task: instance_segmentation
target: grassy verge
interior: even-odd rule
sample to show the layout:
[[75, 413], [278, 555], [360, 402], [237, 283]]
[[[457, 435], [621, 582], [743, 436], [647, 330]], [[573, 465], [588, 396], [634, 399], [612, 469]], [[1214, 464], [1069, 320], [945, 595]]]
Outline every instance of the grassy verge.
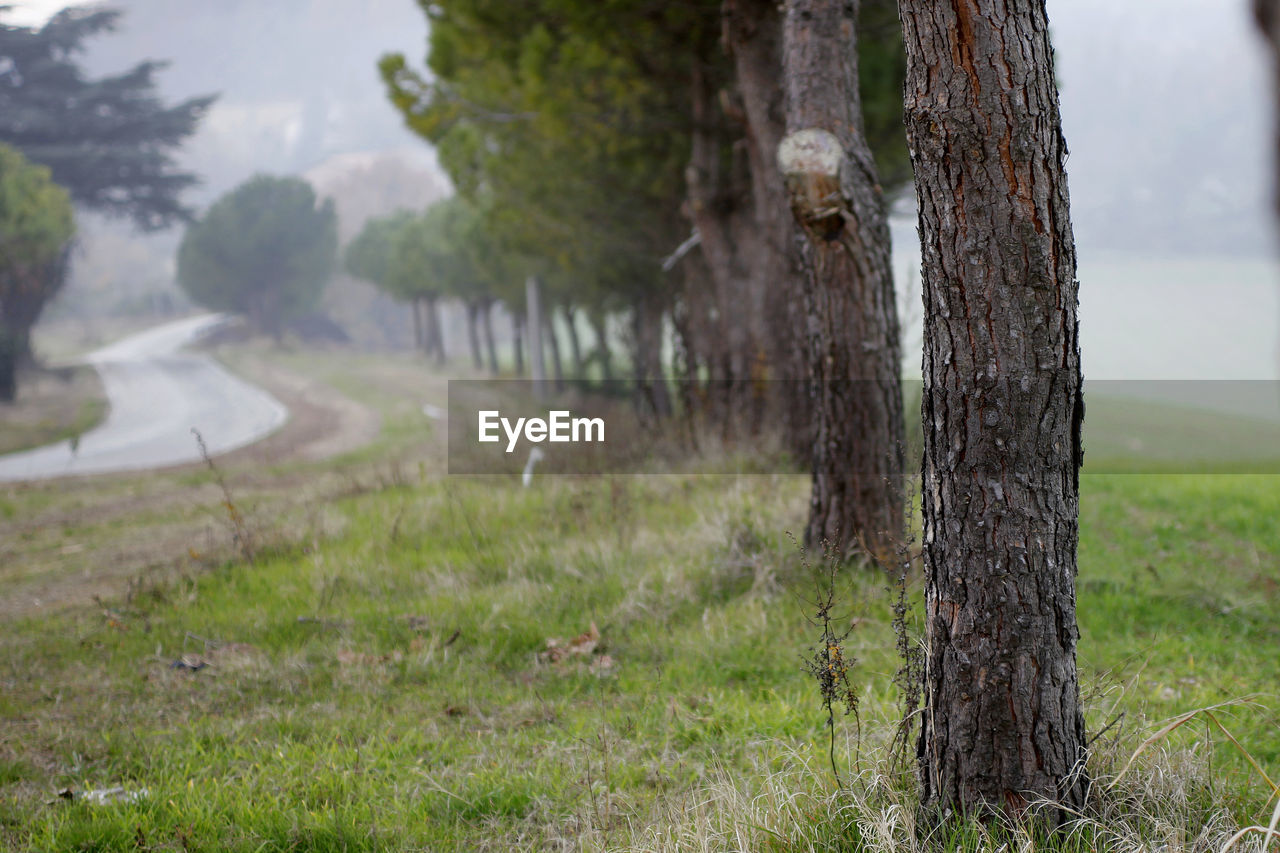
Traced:
[[21, 378], [17, 399], [11, 404], [0, 404], [0, 455], [66, 440], [81, 435], [99, 424], [107, 414], [108, 406], [97, 372], [87, 365], [49, 370], [32, 371]]
[[[822, 569], [806, 566], [787, 535], [802, 525], [808, 481], [797, 476], [538, 477], [530, 490], [507, 478], [448, 478], [440, 475], [438, 438], [406, 411], [377, 447], [325, 465], [226, 465], [226, 478], [249, 525], [271, 533], [237, 558], [220, 493], [200, 471], [103, 481], [88, 490], [29, 489], [7, 495], [16, 514], [60, 512], [60, 540], [42, 532], [12, 548], [11, 566], [54, 550], [68, 579], [132, 524], [168, 524], [185, 512], [208, 521], [181, 554], [90, 605], [18, 614], [0, 626], [0, 838], [13, 849], [120, 850], [908, 849], [911, 845], [910, 761], [893, 761], [897, 661], [890, 583], [874, 571], [846, 571], [838, 589], [841, 614], [857, 624], [848, 641], [862, 725], [841, 719], [836, 760], [852, 791], [834, 792], [821, 701], [801, 662], [819, 636], [809, 617]], [[1256, 476], [1084, 475], [1078, 612], [1089, 731], [1096, 735], [1094, 775], [1112, 775], [1160, 721], [1191, 709], [1274, 691], [1280, 682], [1280, 478]], [[1267, 822], [1271, 792], [1253, 762], [1277, 779], [1280, 739], [1274, 697], [1261, 696], [1215, 714], [1248, 757], [1204, 714], [1146, 749], [1107, 802], [1124, 814], [1153, 813], [1133, 824], [1151, 850], [1209, 849], [1205, 823]], [[56, 793], [117, 788], [146, 794], [100, 805]], [[393, 410], [397, 378], [385, 375], [360, 385]], [[1124, 849], [1095, 830], [1077, 849]], [[950, 849], [999, 848], [976, 832]], [[348, 368], [335, 359], [323, 368], [336, 385]], [[144, 500], [146, 512], [93, 509]]]

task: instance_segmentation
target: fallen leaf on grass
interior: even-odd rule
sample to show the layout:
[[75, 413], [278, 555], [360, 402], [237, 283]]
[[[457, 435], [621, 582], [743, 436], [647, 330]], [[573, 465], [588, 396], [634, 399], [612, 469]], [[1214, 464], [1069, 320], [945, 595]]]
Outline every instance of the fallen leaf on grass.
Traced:
[[[598, 677], [602, 677], [612, 674], [618, 663], [609, 655], [603, 653], [600, 647], [602, 635], [593, 620], [586, 631], [566, 643], [558, 638], [548, 638], [547, 648], [538, 654], [539, 660], [553, 664], [566, 663], [572, 659], [584, 658], [588, 661], [587, 670]], [[580, 665], [576, 670], [583, 671]]]
[[596, 624], [592, 621], [587, 631], [574, 638], [567, 643], [557, 638], [548, 638], [547, 647], [541, 654], [544, 660], [555, 663], [573, 656], [590, 656], [595, 650], [600, 640], [600, 633]]

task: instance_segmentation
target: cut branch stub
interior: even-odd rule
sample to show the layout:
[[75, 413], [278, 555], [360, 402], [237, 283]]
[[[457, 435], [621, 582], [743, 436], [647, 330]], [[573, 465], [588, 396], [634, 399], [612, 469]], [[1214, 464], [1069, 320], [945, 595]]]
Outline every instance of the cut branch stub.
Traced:
[[802, 226], [828, 240], [836, 240], [844, 224], [843, 214], [848, 206], [841, 190], [840, 176], [846, 153], [836, 134], [826, 130], [810, 128], [787, 134], [778, 145], [778, 163], [783, 174], [793, 213]]

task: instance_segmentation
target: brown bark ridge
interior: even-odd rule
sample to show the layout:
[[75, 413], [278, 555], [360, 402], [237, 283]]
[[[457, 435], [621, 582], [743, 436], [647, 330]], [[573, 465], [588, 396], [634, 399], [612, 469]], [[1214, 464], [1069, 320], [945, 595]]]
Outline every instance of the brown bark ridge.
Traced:
[[803, 232], [804, 300], [814, 425], [813, 480], [806, 543], [815, 547], [826, 543], [843, 555], [861, 547], [883, 562], [892, 559], [903, 535], [903, 421], [898, 321], [892, 279], [886, 205], [863, 129], [856, 62], [856, 3], [845, 0], [787, 0], [784, 18], [784, 75], [787, 136], [778, 144], [777, 155], [794, 215]]
[[906, 120], [916, 180], [924, 285], [924, 460], [922, 493], [927, 653], [919, 756], [925, 805], [969, 814], [1020, 813], [1046, 799], [1076, 808], [1086, 799], [1085, 742], [1077, 679], [1075, 598], [1080, 432], [1083, 413], [1078, 335], [1076, 270], [1052, 52], [1043, 0], [900, 0], [907, 56]]

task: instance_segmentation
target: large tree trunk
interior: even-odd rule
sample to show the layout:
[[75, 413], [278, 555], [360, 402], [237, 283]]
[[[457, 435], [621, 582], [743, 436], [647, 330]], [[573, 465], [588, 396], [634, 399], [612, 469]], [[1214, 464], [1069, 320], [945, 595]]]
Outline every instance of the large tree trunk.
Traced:
[[892, 561], [904, 533], [903, 458], [904, 434], [898, 325], [892, 280], [887, 215], [872, 156], [863, 133], [857, 73], [854, 4], [845, 0], [788, 0], [784, 24], [784, 73], [788, 135], [780, 144], [778, 158], [786, 178], [793, 213], [802, 230], [811, 396], [814, 403], [813, 481], [806, 541], [813, 548], [824, 542], [846, 556], [864, 548], [884, 563]]
[[478, 303], [472, 299], [466, 302], [467, 327], [469, 346], [473, 362], [473, 366], [478, 372], [484, 368], [484, 363], [481, 351], [480, 337], [477, 326], [479, 307]]
[[1038, 796], [1078, 808], [1085, 800], [1085, 738], [1077, 683], [1075, 596], [1080, 431], [1083, 414], [1078, 336], [1076, 267], [1048, 25], [1043, 0], [959, 0], [955, 3], [900, 0], [907, 55], [906, 115], [917, 188], [924, 285], [924, 442], [923, 499], [927, 658], [919, 754], [925, 804], [972, 814], [1023, 811]]
[[34, 364], [34, 359], [30, 341], [30, 333], [45, 308], [66, 283], [73, 243], [69, 241], [48, 263], [11, 269], [6, 275], [8, 280], [0, 283], [0, 390], [0, 401], [10, 402], [16, 397], [18, 371]]
[[768, 399], [755, 401], [766, 405], [771, 414], [770, 422], [781, 427], [786, 444], [807, 464], [813, 438], [809, 429], [808, 361], [804, 351], [806, 317], [793, 307], [802, 301], [804, 269], [795, 237], [796, 226], [787, 207], [787, 192], [777, 158], [777, 146], [785, 134], [784, 91], [779, 71], [782, 61], [782, 15], [777, 0], [722, 0], [723, 41], [733, 62], [735, 80], [742, 102], [746, 134], [744, 141], [749, 162], [752, 206], [757, 235], [741, 246], [751, 278], [749, 289], [752, 310], [758, 317], [760, 336], [750, 373], [752, 393], [759, 396], [762, 377], [783, 381], [768, 383]]

